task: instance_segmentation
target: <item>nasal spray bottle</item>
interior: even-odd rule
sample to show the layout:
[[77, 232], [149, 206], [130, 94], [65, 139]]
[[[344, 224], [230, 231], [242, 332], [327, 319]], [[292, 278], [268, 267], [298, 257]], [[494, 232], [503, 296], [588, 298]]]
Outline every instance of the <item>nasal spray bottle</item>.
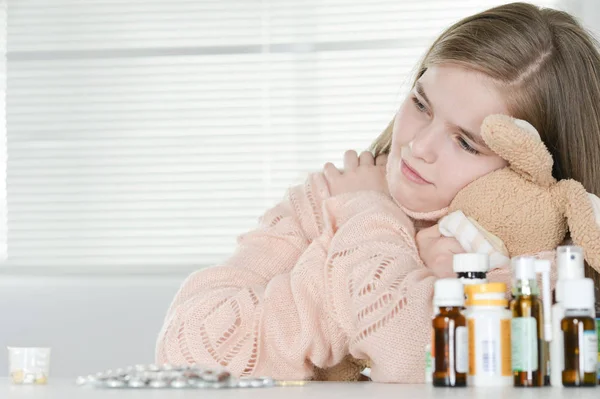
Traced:
[[565, 315], [561, 323], [561, 329], [563, 334], [564, 350], [563, 356], [564, 364], [562, 374], [562, 381], [564, 387], [596, 386], [597, 380], [596, 369], [597, 363], [598, 343], [594, 319], [591, 315], [594, 303], [594, 283], [591, 278], [565, 280], [563, 287], [564, 299], [563, 304]]
[[[549, 276], [551, 263], [546, 260], [538, 260], [532, 257], [521, 256], [513, 258], [512, 262], [513, 274], [513, 294], [514, 298], [511, 302], [510, 307], [512, 313], [511, 328], [511, 350], [512, 368], [515, 387], [528, 387], [549, 385], [549, 375], [548, 344], [552, 339], [550, 288], [550, 280]], [[543, 307], [539, 295], [539, 290], [536, 277], [537, 273], [542, 275], [543, 295]]]
[[[562, 379], [562, 373], [564, 366], [564, 340], [561, 328], [561, 321], [565, 316], [564, 299], [564, 290], [565, 280], [584, 279], [584, 259], [583, 248], [576, 246], [562, 246], [557, 248], [557, 260], [558, 278], [555, 290], [555, 298], [556, 302], [552, 307], [552, 341], [550, 345], [551, 379], [551, 385], [555, 387], [563, 386]], [[589, 309], [594, 309], [594, 303], [591, 303]], [[595, 317], [594, 313], [589, 316]]]

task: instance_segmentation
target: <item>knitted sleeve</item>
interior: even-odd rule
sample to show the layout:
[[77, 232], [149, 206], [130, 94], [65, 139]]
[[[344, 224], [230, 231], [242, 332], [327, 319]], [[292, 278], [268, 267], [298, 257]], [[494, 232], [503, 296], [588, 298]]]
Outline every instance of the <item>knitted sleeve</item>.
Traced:
[[357, 359], [370, 359], [372, 380], [382, 382], [419, 383], [424, 382], [425, 358], [425, 346], [431, 340], [431, 327], [433, 286], [437, 277], [421, 262], [414, 238], [415, 234], [413, 225], [406, 215], [391, 201], [379, 200], [379, 206], [373, 206], [343, 221], [347, 216], [339, 213], [339, 210], [346, 209], [354, 202], [356, 207], [362, 206], [354, 200], [348, 201], [344, 208], [335, 204], [340, 199], [335, 197], [326, 201], [333, 217], [342, 224], [332, 240], [326, 267], [327, 299], [339, 327], [347, 338], [350, 354]]
[[[263, 215], [257, 228], [238, 237], [238, 243], [235, 253], [221, 265], [196, 272], [186, 279], [173, 300], [158, 338], [156, 357], [158, 362], [192, 363], [198, 360], [225, 365], [238, 350], [236, 346], [243, 345], [250, 337], [232, 337], [234, 330], [239, 332], [238, 318], [230, 319], [226, 317], [221, 321], [229, 325], [215, 325], [210, 337], [203, 335], [203, 328], [196, 328], [195, 322], [200, 322], [205, 310], [210, 313], [225, 314], [224, 305], [236, 314], [249, 309], [243, 306], [253, 306], [246, 302], [253, 294], [254, 290], [264, 290], [268, 282], [278, 275], [289, 272], [312, 241], [323, 233], [322, 201], [330, 196], [326, 181], [321, 173], [316, 173], [309, 176], [304, 184], [290, 189], [282, 201]], [[189, 332], [193, 337], [191, 345], [200, 344], [195, 340], [199, 338], [204, 340], [202, 344], [213, 347], [210, 360], [196, 357], [182, 334]], [[237, 344], [221, 346], [218, 342], [225, 341], [230, 343], [236, 340]], [[240, 294], [241, 298], [231, 299], [234, 293]], [[192, 325], [193, 331], [187, 329]]]
[[424, 345], [429, 339], [432, 285], [435, 279], [419, 260], [414, 241], [412, 222], [392, 201], [379, 193], [365, 192], [329, 198], [324, 205], [326, 218], [322, 234], [311, 242], [291, 271], [273, 277], [266, 286], [248, 284], [248, 269], [238, 268], [224, 279], [220, 268], [209, 269], [192, 276], [187, 284], [194, 292], [172, 307], [159, 344], [159, 362], [194, 363], [225, 366], [235, 375], [268, 375], [278, 378], [306, 379], [312, 376], [315, 367], [326, 368], [337, 364], [351, 352], [355, 357], [371, 359], [373, 378], [380, 381], [410, 382], [423, 380]]

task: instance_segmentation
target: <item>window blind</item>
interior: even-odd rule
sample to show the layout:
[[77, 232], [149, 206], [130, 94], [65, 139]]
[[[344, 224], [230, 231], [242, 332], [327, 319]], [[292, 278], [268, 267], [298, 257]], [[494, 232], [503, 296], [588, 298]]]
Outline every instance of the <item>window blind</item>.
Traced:
[[[340, 162], [345, 149], [365, 150], [391, 118], [405, 94], [412, 70], [432, 40], [446, 27], [462, 17], [503, 2], [498, 1], [366, 0], [205, 0], [8, 0], [6, 134], [6, 216], [8, 257], [4, 264], [19, 267], [72, 267], [84, 270], [99, 268], [196, 268], [216, 264], [233, 252], [236, 236], [256, 225], [258, 216], [282, 198], [287, 187], [302, 182], [308, 172], [319, 170], [326, 161]], [[555, 6], [559, 1], [534, 1], [539, 5]]]

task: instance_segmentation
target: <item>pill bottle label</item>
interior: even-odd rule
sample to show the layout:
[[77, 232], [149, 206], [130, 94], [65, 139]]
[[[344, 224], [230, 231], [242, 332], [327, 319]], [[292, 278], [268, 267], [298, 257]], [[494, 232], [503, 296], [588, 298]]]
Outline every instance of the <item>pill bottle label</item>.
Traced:
[[425, 369], [425, 382], [433, 382], [432, 378], [433, 368], [434, 367], [431, 350], [431, 346], [432, 345], [428, 344], [425, 349], [425, 360], [426, 364]]
[[468, 319], [467, 324], [468, 322], [468, 344], [469, 366], [468, 373], [471, 377], [476, 375], [476, 369], [477, 365], [476, 358], [476, 348], [475, 344], [476, 340], [476, 324], [474, 319]]
[[598, 353], [597, 358], [597, 378], [600, 382], [600, 318], [595, 318], [596, 323], [596, 327], [597, 335], [598, 346], [597, 353]]
[[468, 336], [466, 327], [457, 327], [455, 331], [456, 358], [456, 372], [461, 373], [466, 373], [468, 370]]
[[518, 317], [511, 320], [511, 349], [512, 371], [538, 371], [538, 356], [537, 333], [537, 320], [532, 317]]
[[511, 348], [511, 319], [504, 319], [500, 321], [500, 340], [501, 362], [501, 376], [512, 376]]
[[596, 372], [597, 362], [598, 352], [597, 354], [598, 346], [597, 334], [595, 330], [588, 330], [584, 332], [583, 337], [582, 354], [584, 357], [584, 372], [589, 373]]

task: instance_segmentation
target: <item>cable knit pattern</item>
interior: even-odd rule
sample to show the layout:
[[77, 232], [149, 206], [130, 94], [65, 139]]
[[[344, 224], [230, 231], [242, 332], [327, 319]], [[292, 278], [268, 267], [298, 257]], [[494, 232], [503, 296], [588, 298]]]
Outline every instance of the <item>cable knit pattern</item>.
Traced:
[[[417, 383], [423, 381], [425, 343], [429, 343], [434, 275], [420, 260], [415, 243], [414, 223], [390, 198], [380, 193], [367, 191], [330, 197], [322, 174], [313, 174], [304, 185], [291, 189], [284, 201], [266, 213], [257, 229], [240, 237], [236, 253], [225, 264], [193, 273], [182, 285], [169, 310], [157, 343], [157, 363], [223, 366], [236, 375], [267, 375], [282, 379], [310, 379], [316, 369], [336, 366], [351, 354], [354, 358], [370, 360], [372, 380], [387, 382]], [[495, 280], [508, 280], [508, 270], [500, 269], [492, 273]]]

